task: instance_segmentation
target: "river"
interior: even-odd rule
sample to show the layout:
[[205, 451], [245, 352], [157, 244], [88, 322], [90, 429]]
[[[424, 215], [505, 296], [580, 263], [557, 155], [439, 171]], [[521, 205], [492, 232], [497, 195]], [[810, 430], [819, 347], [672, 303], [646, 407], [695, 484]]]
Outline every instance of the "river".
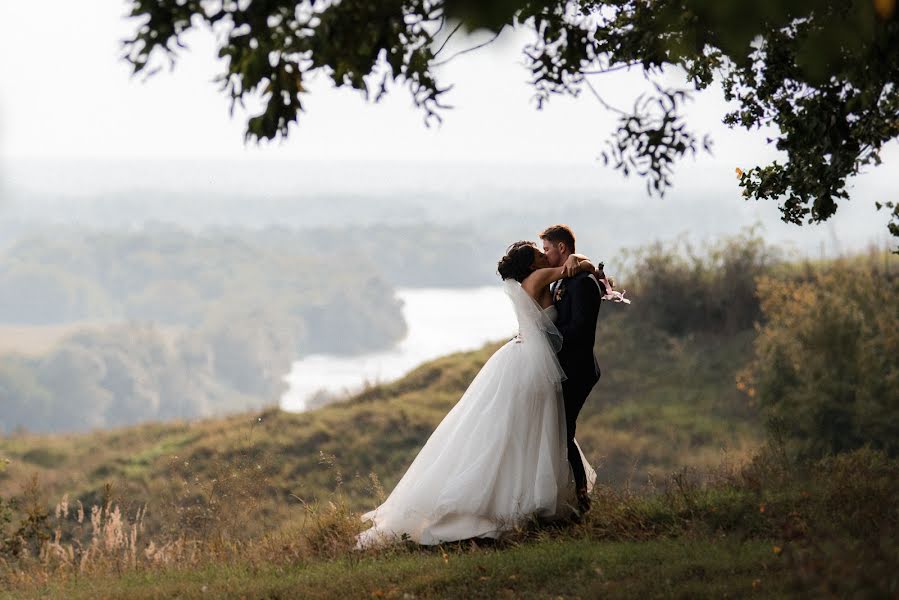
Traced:
[[339, 356], [323, 354], [309, 355], [293, 363], [291, 371], [285, 378], [290, 387], [281, 400], [281, 407], [286, 411], [302, 412], [311, 404], [318, 404], [321, 397], [338, 398], [354, 392], [367, 384], [388, 382], [399, 378], [423, 362], [454, 352], [479, 348], [487, 342], [511, 338], [517, 329], [513, 310], [501, 287], [497, 285], [485, 287], [454, 289], [435, 288], [398, 290], [398, 295], [404, 303], [403, 314], [408, 326], [408, 335], [393, 349], [355, 356]]

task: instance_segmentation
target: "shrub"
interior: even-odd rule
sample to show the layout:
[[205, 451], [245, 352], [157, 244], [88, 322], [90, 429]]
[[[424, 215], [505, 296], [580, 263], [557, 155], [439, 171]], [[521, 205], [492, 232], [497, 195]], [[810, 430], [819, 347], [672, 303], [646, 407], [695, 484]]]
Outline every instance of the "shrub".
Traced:
[[899, 455], [899, 277], [876, 259], [865, 263], [838, 261], [811, 274], [807, 281], [768, 277], [759, 278], [759, 290], [764, 321], [756, 340], [754, 362], [738, 377], [738, 386], [763, 408], [771, 432], [783, 435], [793, 451], [800, 457], [815, 458], [869, 445], [893, 456]]
[[756, 278], [771, 271], [780, 261], [779, 252], [764, 242], [755, 229], [751, 229], [706, 248], [704, 253], [698, 255], [689, 243], [680, 240], [668, 245], [658, 242], [627, 255], [626, 277], [628, 290], [633, 297], [641, 318], [674, 335], [682, 335], [697, 332], [733, 333], [751, 328], [761, 315], [756, 289]]

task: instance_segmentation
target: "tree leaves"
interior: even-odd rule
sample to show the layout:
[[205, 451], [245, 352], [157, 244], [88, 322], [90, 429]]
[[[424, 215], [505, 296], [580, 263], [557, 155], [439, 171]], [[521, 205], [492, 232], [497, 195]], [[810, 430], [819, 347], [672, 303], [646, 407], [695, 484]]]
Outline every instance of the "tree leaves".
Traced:
[[[674, 162], [688, 154], [695, 155], [697, 151], [697, 140], [695, 135], [687, 129], [684, 121], [677, 111], [689, 95], [685, 90], [664, 89], [656, 85], [657, 96], [640, 96], [635, 103], [633, 113], [621, 115], [617, 132], [608, 144], [609, 149], [601, 154], [604, 163], [622, 171], [625, 176], [633, 172], [647, 179], [647, 193], [663, 195], [670, 186]], [[711, 151], [711, 141], [706, 135], [702, 145], [707, 152]]]
[[[760, 0], [751, 3], [716, 0], [556, 0], [496, 0], [488, 3], [469, 0], [260, 0], [214, 4], [192, 0], [131, 0], [131, 15], [137, 22], [135, 35], [124, 42], [125, 55], [136, 73], [152, 74], [155, 54], [175, 62], [183, 33], [204, 23], [223, 34], [219, 53], [229, 64], [219, 81], [235, 107], [248, 94], [262, 94], [265, 111], [248, 119], [247, 140], [258, 140], [286, 136], [302, 109], [305, 76], [323, 71], [338, 86], [349, 86], [376, 102], [386, 94], [390, 80], [406, 86], [428, 124], [442, 120], [442, 95], [449, 87], [440, 87], [432, 71], [444, 28], [448, 22], [498, 32], [508, 25], [532, 29], [535, 39], [523, 49], [538, 108], [556, 94], [578, 96], [589, 75], [639, 64], [649, 77], [667, 66], [682, 67], [697, 90], [719, 80], [736, 109], [723, 116], [725, 124], [751, 129], [769, 125], [779, 131], [771, 142], [788, 156], [785, 162], [751, 167], [740, 179], [744, 197], [778, 202], [785, 221], [797, 224], [827, 220], [847, 196], [845, 183], [865, 166], [879, 163], [882, 146], [899, 135], [899, 24], [894, 0]], [[664, 194], [677, 161], [697, 151], [697, 139], [680, 116], [686, 91], [658, 90], [654, 96], [638, 99], [631, 113], [623, 113], [603, 158], [624, 173], [646, 177], [648, 192]], [[897, 221], [895, 215], [889, 229], [895, 235]]]

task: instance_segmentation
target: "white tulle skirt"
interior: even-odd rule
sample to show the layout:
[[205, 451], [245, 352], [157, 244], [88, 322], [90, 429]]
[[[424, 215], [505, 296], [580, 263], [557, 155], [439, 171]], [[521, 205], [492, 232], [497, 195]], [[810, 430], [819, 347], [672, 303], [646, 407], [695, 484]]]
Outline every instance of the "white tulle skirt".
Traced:
[[[502, 347], [489, 359], [460, 400], [437, 427], [386, 501], [375, 510], [362, 516], [374, 525], [357, 537], [358, 547], [365, 547], [406, 538], [421, 544], [434, 544], [478, 537], [496, 537], [534, 515], [545, 518], [564, 517], [575, 503], [574, 483], [567, 457], [565, 422], [560, 382], [563, 376], [548, 343], [533, 338], [524, 341], [512, 340]], [[590, 488], [595, 480], [595, 473], [584, 458]]]

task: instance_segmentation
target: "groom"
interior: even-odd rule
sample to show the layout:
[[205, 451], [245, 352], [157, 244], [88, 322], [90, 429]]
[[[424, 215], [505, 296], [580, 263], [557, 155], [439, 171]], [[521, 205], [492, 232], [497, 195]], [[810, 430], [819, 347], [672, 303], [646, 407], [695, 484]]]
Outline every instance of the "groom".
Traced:
[[[605, 292], [600, 282], [590, 273], [580, 273], [571, 278], [558, 281], [552, 287], [553, 301], [558, 313], [556, 325], [563, 337], [563, 344], [558, 354], [559, 362], [567, 377], [562, 386], [566, 416], [568, 459], [571, 465], [576, 485], [578, 506], [581, 512], [589, 511], [590, 505], [585, 470], [577, 447], [574, 441], [577, 417], [590, 392], [601, 376], [593, 353], [596, 325], [601, 299]], [[567, 225], [553, 225], [539, 234], [543, 244], [543, 250], [551, 267], [561, 267], [569, 256], [575, 252], [575, 236]], [[596, 267], [601, 272], [601, 264]]]

